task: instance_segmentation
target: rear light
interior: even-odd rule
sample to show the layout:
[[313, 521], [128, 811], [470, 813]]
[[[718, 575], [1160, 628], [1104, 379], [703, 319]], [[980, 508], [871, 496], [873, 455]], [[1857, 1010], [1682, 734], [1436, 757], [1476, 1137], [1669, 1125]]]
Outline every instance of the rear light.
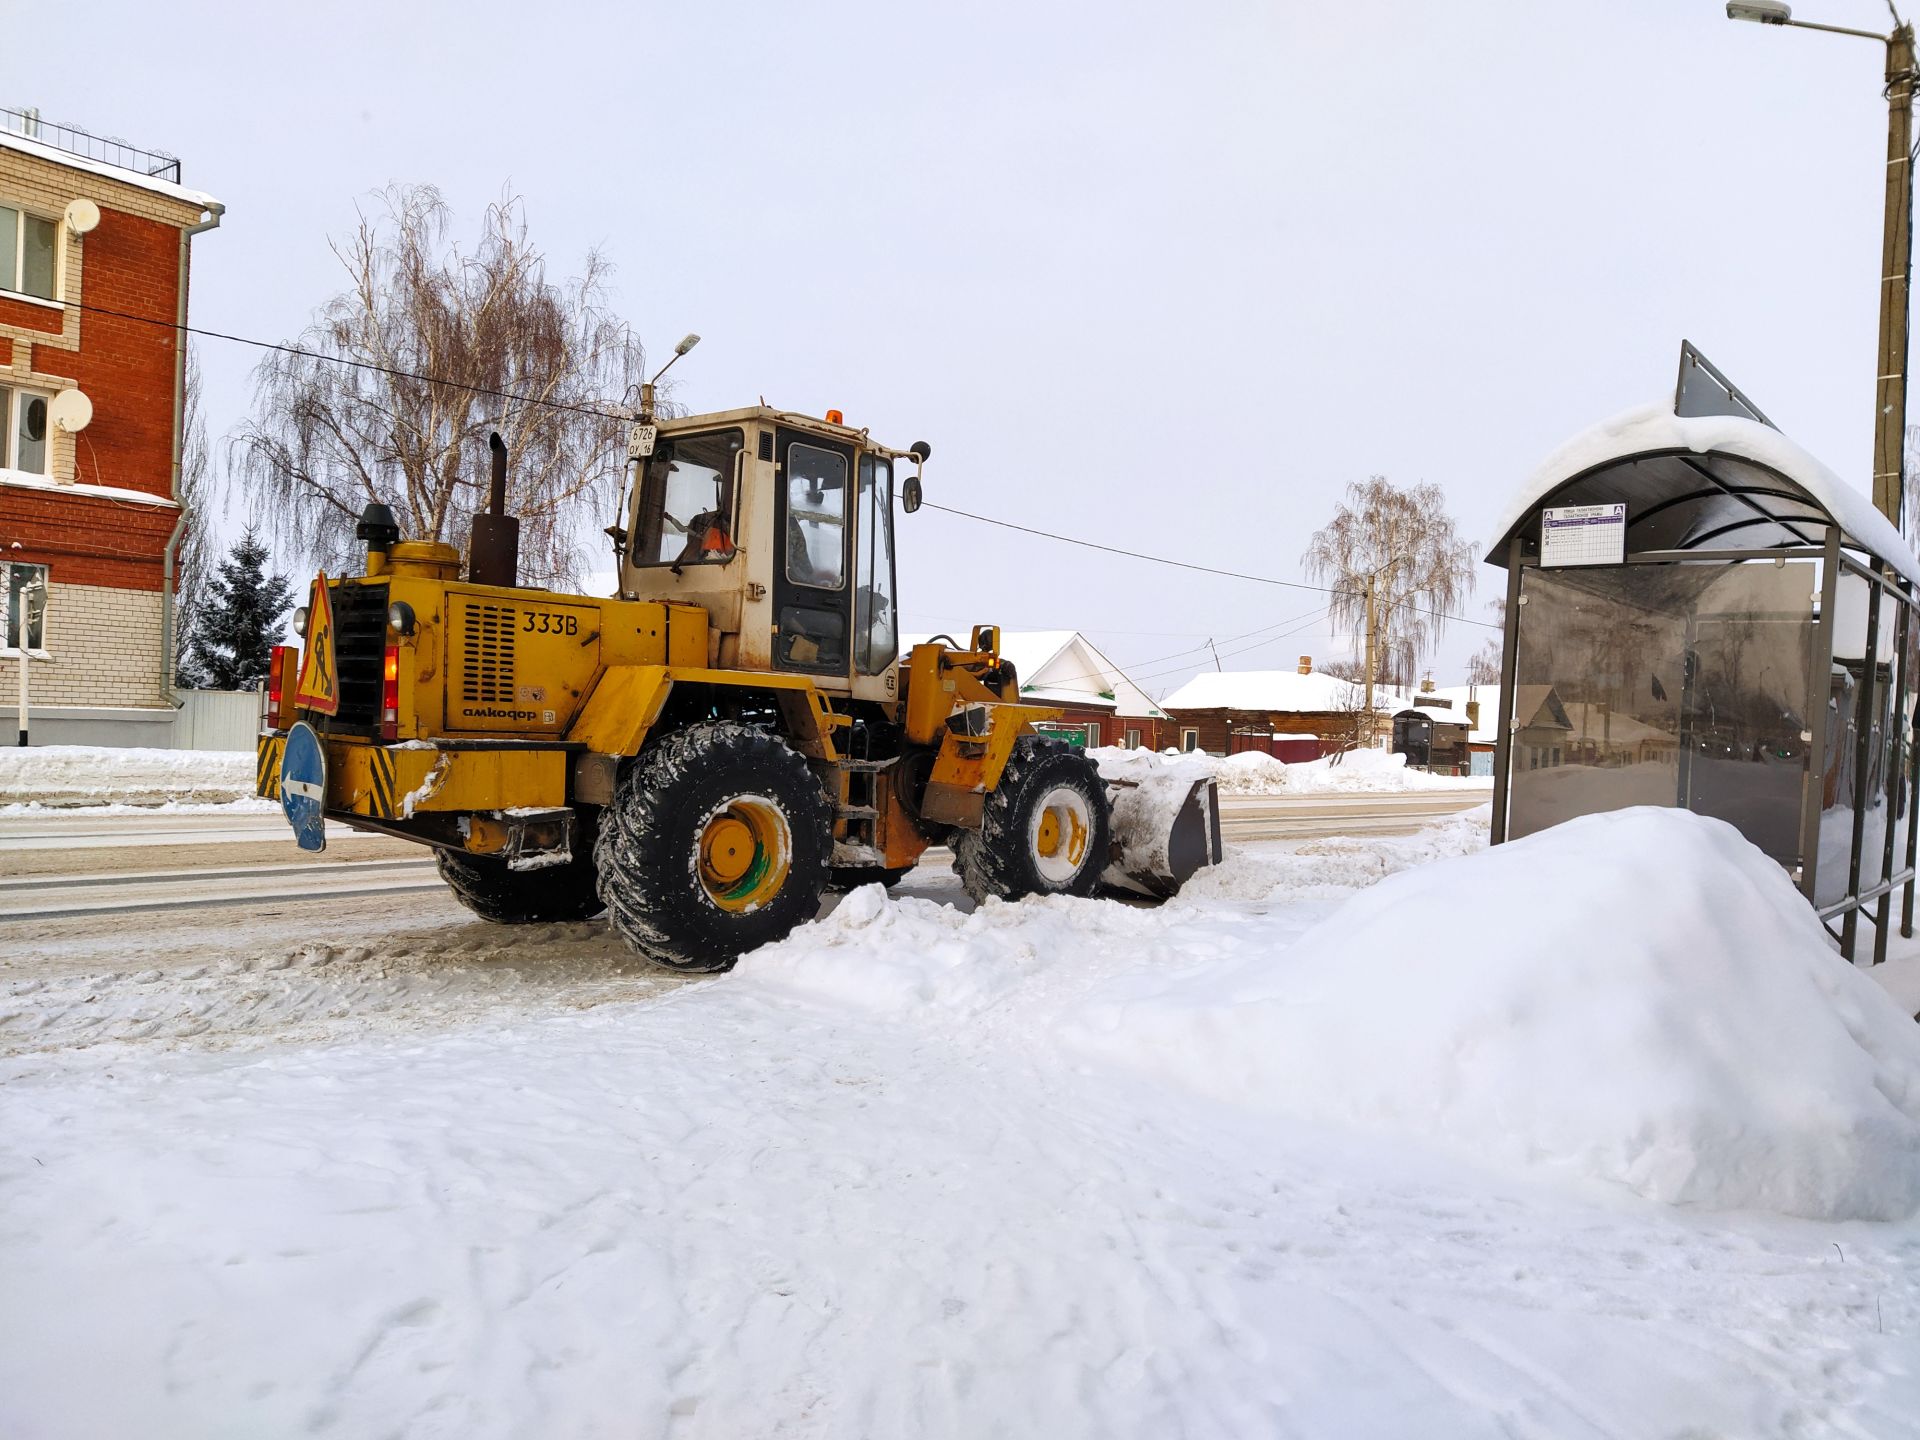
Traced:
[[267, 725], [270, 730], [278, 731], [286, 728], [292, 708], [287, 704], [289, 684], [295, 669], [294, 657], [299, 653], [296, 647], [282, 645], [273, 647], [270, 654], [267, 707]]
[[398, 739], [398, 695], [399, 649], [396, 645], [387, 645], [384, 655], [380, 731], [381, 739], [390, 741]]

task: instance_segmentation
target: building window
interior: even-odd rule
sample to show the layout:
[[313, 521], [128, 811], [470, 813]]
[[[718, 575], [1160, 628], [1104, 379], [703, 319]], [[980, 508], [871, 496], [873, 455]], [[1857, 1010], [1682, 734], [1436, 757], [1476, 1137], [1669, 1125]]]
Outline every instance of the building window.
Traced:
[[1125, 730], [1125, 749], [1136, 749], [1141, 748], [1142, 738], [1142, 730], [1130, 727]]
[[0, 289], [50, 300], [55, 299], [57, 227], [56, 222], [26, 213], [16, 208], [0, 206]]
[[46, 566], [16, 564], [0, 564], [0, 577], [5, 581], [7, 600], [7, 619], [4, 648], [6, 653], [18, 654], [23, 635], [27, 649], [37, 652], [45, 651], [45, 614], [48, 590]]
[[1184, 728], [1181, 733], [1181, 748], [1183, 752], [1192, 752], [1198, 749], [1199, 743], [1199, 730], [1195, 728]]
[[43, 476], [48, 473], [48, 395], [0, 386], [0, 468]]

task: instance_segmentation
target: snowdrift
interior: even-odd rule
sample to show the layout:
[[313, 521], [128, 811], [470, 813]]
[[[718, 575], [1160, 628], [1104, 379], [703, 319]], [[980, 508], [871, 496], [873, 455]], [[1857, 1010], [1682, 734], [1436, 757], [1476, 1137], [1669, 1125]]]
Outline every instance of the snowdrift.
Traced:
[[224, 805], [242, 802], [264, 809], [277, 809], [273, 802], [255, 799], [255, 756], [251, 751], [225, 752], [89, 746], [39, 746], [0, 749], [0, 805], [38, 805], [51, 807]]
[[1782, 870], [1723, 823], [1668, 809], [1642, 808], [1582, 818], [1508, 846], [1403, 872], [1355, 895], [1281, 953], [1249, 946], [1162, 977], [1138, 974], [1110, 983], [1062, 1022], [1067, 1040], [1087, 1055], [1212, 1097], [1309, 1119], [1407, 1134], [1494, 1164], [1522, 1165], [1619, 1185], [1654, 1201], [1713, 1209], [1757, 1209], [1815, 1218], [1898, 1219], [1920, 1208], [1920, 1029], [1865, 975], [1842, 962]]
[[1162, 753], [1106, 747], [1090, 750], [1104, 777], [1142, 782], [1150, 775], [1184, 774], [1193, 779], [1212, 774], [1222, 795], [1316, 795], [1400, 792], [1490, 787], [1488, 778], [1440, 776], [1406, 768], [1404, 756], [1376, 750], [1351, 751], [1336, 765], [1329, 759], [1288, 764], [1262, 752], [1248, 752], [1224, 758], [1192, 753]]

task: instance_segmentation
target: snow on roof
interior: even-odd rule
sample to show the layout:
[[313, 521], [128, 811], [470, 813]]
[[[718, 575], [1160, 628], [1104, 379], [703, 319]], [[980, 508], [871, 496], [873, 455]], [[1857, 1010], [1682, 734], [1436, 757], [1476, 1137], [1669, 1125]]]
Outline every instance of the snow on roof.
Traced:
[[46, 161], [164, 196], [204, 211], [224, 208], [217, 200], [205, 193], [42, 143], [10, 131], [0, 130], [0, 147], [10, 148]]
[[[1264, 671], [1202, 672], [1161, 700], [1162, 707], [1168, 711], [1220, 709], [1304, 713], [1327, 713], [1360, 707], [1362, 686], [1318, 671], [1303, 676], [1295, 670], [1268, 670]], [[1380, 711], [1397, 707], [1407, 699], [1404, 692], [1375, 686], [1375, 708]]]
[[[1112, 710], [1123, 716], [1161, 717], [1165, 712], [1080, 632], [1071, 630], [1020, 631], [1002, 630], [999, 654], [1015, 666], [1023, 697], [1046, 703], [1079, 705]], [[904, 657], [915, 644], [926, 642], [934, 636], [921, 634], [901, 636], [901, 653]]]
[[1487, 553], [1489, 563], [1505, 565], [1506, 545], [1516, 527], [1562, 483], [1612, 462], [1655, 452], [1722, 453], [1767, 466], [1800, 486], [1856, 541], [1896, 567], [1908, 580], [1920, 585], [1920, 561], [1865, 493], [1850, 485], [1800, 445], [1777, 430], [1742, 416], [1676, 417], [1669, 403], [1658, 402], [1625, 411], [1572, 438], [1549, 456], [1507, 502], [1493, 531], [1494, 543]]
[[1442, 687], [1437, 687], [1430, 696], [1451, 701], [1451, 711], [1458, 721], [1464, 721], [1468, 718], [1467, 705], [1471, 700], [1478, 703], [1478, 722], [1470, 731], [1469, 739], [1471, 743], [1495, 744], [1497, 740], [1500, 689], [1497, 685], [1479, 684]]

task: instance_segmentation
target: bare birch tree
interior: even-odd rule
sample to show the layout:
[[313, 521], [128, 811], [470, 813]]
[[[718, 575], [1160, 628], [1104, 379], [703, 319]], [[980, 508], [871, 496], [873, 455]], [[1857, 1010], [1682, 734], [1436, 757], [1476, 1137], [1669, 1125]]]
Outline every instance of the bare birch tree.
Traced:
[[173, 665], [177, 684], [196, 688], [204, 678], [192, 662], [189, 643], [206, 601], [213, 564], [219, 548], [211, 532], [217, 496], [204, 407], [203, 381], [197, 350], [189, 343], [184, 361], [182, 450], [178, 494], [184, 528], [176, 559], [176, 598]]
[[1503, 642], [1506, 602], [1503, 597], [1488, 601], [1487, 609], [1495, 615], [1495, 623], [1501, 627], [1483, 642], [1481, 649], [1470, 658], [1468, 664], [1468, 683], [1476, 685], [1498, 685], [1502, 677]]
[[1373, 616], [1375, 682], [1411, 687], [1420, 662], [1435, 648], [1444, 630], [1446, 613], [1456, 610], [1472, 590], [1475, 546], [1459, 537], [1439, 486], [1425, 482], [1403, 490], [1381, 475], [1349, 484], [1347, 497], [1328, 524], [1315, 533], [1302, 560], [1309, 575], [1334, 589], [1327, 608], [1331, 624], [1352, 634], [1356, 652], [1365, 655], [1369, 609]]
[[575, 578], [575, 544], [583, 530], [613, 520], [624, 464], [623, 425], [615, 416], [628, 389], [643, 377], [643, 351], [631, 328], [608, 309], [609, 263], [590, 250], [578, 278], [552, 283], [542, 253], [530, 243], [522, 203], [510, 193], [487, 211], [478, 244], [470, 253], [448, 241], [450, 211], [436, 188], [418, 185], [387, 187], [351, 237], [332, 246], [349, 280], [287, 352], [274, 352], [255, 369], [256, 406], [233, 440], [236, 469], [252, 489], [258, 512], [277, 538], [331, 570], [347, 567], [355, 554], [354, 525], [365, 503], [377, 499], [392, 506], [404, 537], [465, 544], [470, 516], [486, 504], [489, 430], [501, 432], [510, 455], [508, 508], [521, 518], [521, 571], [529, 583], [560, 584]]

